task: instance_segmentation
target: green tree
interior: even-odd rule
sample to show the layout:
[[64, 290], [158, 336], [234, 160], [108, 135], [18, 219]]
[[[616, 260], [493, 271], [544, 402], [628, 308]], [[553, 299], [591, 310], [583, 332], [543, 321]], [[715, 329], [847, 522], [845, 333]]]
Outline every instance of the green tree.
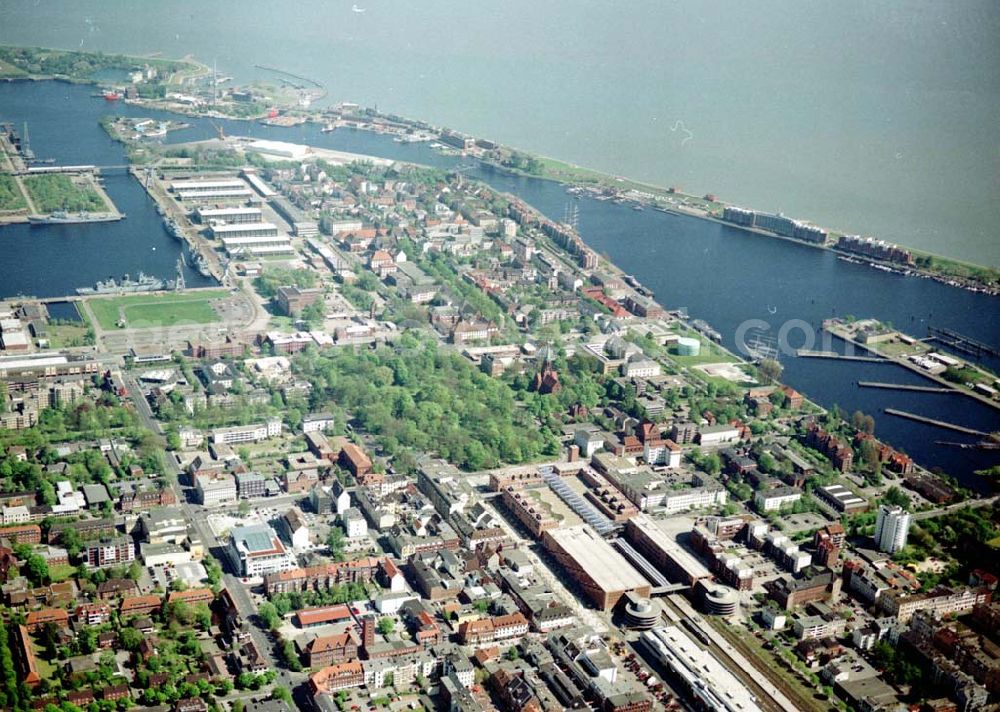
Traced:
[[211, 612], [206, 604], [202, 603], [195, 607], [194, 615], [194, 619], [198, 627], [205, 631], [210, 630], [212, 618]]
[[892, 506], [899, 506], [905, 509], [909, 510], [912, 504], [911, 499], [900, 487], [893, 485], [886, 492], [883, 496], [883, 502]]
[[301, 671], [302, 667], [299, 657], [296, 653], [293, 641], [289, 640], [285, 640], [282, 646], [282, 656], [287, 667], [294, 672]]
[[776, 383], [780, 381], [783, 371], [783, 367], [778, 360], [766, 358], [761, 360], [758, 366], [758, 370], [763, 381], [769, 383]]
[[168, 604], [170, 617], [182, 625], [189, 625], [193, 619], [193, 611], [190, 605], [184, 601], [175, 601]]
[[39, 493], [41, 496], [43, 504], [51, 506], [57, 503], [58, 501], [54, 486], [47, 480], [43, 480], [40, 484]]
[[271, 630], [278, 628], [281, 622], [281, 617], [273, 604], [269, 602], [265, 602], [260, 605], [258, 609], [258, 614], [266, 627]]
[[138, 649], [144, 638], [142, 633], [138, 630], [132, 627], [123, 627], [119, 634], [120, 641], [122, 646], [125, 650], [134, 651]]
[[36, 554], [32, 554], [28, 556], [22, 569], [22, 573], [28, 577], [31, 581], [37, 585], [41, 585], [49, 583], [51, 579], [47, 562], [42, 556]]
[[60, 533], [59, 538], [59, 542], [67, 551], [70, 556], [75, 559], [79, 554], [83, 545], [82, 539], [77, 531], [71, 528], [67, 528]]
[[344, 532], [339, 524], [333, 524], [330, 528], [327, 538], [326, 543], [330, 551], [330, 556], [336, 561], [344, 561], [345, 557], [344, 553], [346, 545], [346, 540]]
[[395, 628], [395, 622], [392, 618], [384, 617], [379, 620], [377, 625], [377, 629], [380, 634], [384, 636], [393, 632]]
[[86, 654], [93, 653], [97, 647], [97, 630], [91, 626], [87, 626], [82, 628], [77, 636], [77, 642], [80, 652]]
[[220, 565], [214, 558], [209, 557], [202, 560], [206, 573], [206, 579], [210, 586], [216, 586], [221, 582], [222, 572]]

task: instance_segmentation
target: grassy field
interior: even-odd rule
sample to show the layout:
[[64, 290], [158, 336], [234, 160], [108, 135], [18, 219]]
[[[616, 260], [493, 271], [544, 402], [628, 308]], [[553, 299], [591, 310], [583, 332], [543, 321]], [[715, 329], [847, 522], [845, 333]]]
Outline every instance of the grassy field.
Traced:
[[161, 327], [189, 323], [211, 323], [220, 320], [209, 301], [226, 297], [227, 292], [223, 290], [217, 291], [179, 294], [143, 295], [91, 299], [87, 302], [102, 328], [112, 330], [116, 328], [120, 315], [123, 314], [130, 328], [145, 327]]
[[81, 323], [49, 325], [47, 329], [47, 335], [50, 347], [55, 349], [59, 348], [76, 347], [88, 345], [88, 338], [89, 324], [85, 321]]
[[0, 211], [8, 211], [23, 210], [27, 205], [23, 195], [13, 176], [6, 174], [0, 174]]
[[671, 352], [669, 354], [669, 358], [682, 366], [692, 366], [705, 364], [726, 363], [738, 363], [738, 359], [714, 344], [710, 345], [706, 340], [702, 340], [702, 346], [699, 355], [695, 356], [684, 356]]
[[13, 78], [19, 78], [25, 76], [27, 73], [23, 70], [10, 63], [0, 59], [0, 79]]
[[33, 645], [35, 656], [35, 660], [38, 673], [43, 680], [50, 680], [55, 677], [57, 665], [44, 659], [39, 654], [43, 652], [42, 648], [37, 642]]
[[52, 582], [56, 583], [64, 581], [73, 576], [76, 572], [76, 567], [68, 564], [58, 564], [49, 567], [49, 572]]
[[676, 354], [671, 348], [668, 357], [679, 365], [689, 367], [702, 364], [725, 363], [738, 363], [739, 359], [714, 342], [704, 337], [696, 331], [677, 325], [674, 329], [679, 335], [696, 339], [701, 343], [700, 353], [696, 356], [684, 356]]
[[24, 184], [37, 210], [41, 213], [50, 213], [56, 211], [79, 212], [101, 212], [109, 209], [102, 197], [92, 187], [75, 184], [68, 176], [59, 174], [30, 176], [24, 179]]
[[909, 355], [926, 353], [932, 349], [923, 342], [918, 342], [912, 345], [904, 343], [900, 341], [892, 341], [894, 342], [881, 343], [877, 344], [878, 351], [894, 356], [904, 357]]

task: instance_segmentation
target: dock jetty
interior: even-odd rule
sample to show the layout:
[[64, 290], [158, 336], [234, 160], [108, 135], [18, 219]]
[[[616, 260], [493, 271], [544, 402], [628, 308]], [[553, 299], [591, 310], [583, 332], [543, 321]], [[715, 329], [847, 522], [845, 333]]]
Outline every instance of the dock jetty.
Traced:
[[858, 381], [857, 384], [860, 387], [876, 388], [907, 391], [933, 393], [958, 394], [954, 389], [944, 387], [922, 386], [918, 385], [889, 383], [865, 381]]
[[941, 428], [948, 429], [958, 432], [985, 437], [990, 434], [981, 431], [919, 415], [891, 408], [887, 408], [883, 410], [887, 414], [926, 424], [933, 425]]
[[861, 356], [841, 354], [833, 351], [825, 351], [802, 349], [798, 349], [795, 354], [800, 357], [821, 358], [825, 359], [882, 363], [892, 363], [888, 359], [872, 356]]

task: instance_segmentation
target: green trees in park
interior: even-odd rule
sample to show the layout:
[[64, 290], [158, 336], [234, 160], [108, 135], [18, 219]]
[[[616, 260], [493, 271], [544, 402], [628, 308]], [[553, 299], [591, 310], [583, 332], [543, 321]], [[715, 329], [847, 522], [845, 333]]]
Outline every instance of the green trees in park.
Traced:
[[265, 603], [257, 610], [269, 628], [276, 627], [284, 615], [303, 608], [344, 603], [365, 598], [368, 594], [364, 584], [360, 583], [345, 583], [326, 590], [283, 593], [273, 595], [270, 602]]
[[393, 457], [408, 449], [434, 453], [468, 470], [478, 470], [506, 463], [526, 462], [559, 450], [554, 433], [540, 430], [532, 414], [517, 405], [514, 392], [506, 383], [483, 374], [458, 355], [439, 348], [429, 336], [406, 333], [395, 346], [383, 345], [374, 350], [356, 351], [343, 349], [329, 355], [303, 354], [296, 359], [296, 366], [314, 386], [313, 406], [319, 408], [334, 404], [352, 413], [362, 428], [375, 436], [385, 453]]
[[78, 212], [99, 212], [108, 210], [104, 200], [93, 188], [77, 185], [68, 176], [61, 174], [45, 174], [24, 178], [24, 184], [31, 197], [36, 209], [42, 213], [49, 213], [57, 211]]
[[[163, 77], [186, 66], [184, 62], [156, 59], [141, 59], [115, 54], [106, 54], [102, 52], [79, 52], [33, 47], [22, 47], [6, 46], [0, 48], [0, 61], [12, 66], [17, 71], [34, 75], [69, 77], [73, 79], [89, 79], [97, 70], [108, 69], [130, 70], [143, 64], [154, 66]], [[16, 76], [15, 72], [10, 72], [11, 76]]]
[[268, 267], [263, 273], [254, 280], [254, 288], [261, 295], [268, 298], [273, 297], [280, 286], [294, 286], [302, 288], [311, 288], [316, 286], [317, 277], [315, 272], [304, 269], [290, 269], [278, 267]]
[[8, 174], [0, 174], [0, 211], [11, 211], [25, 209], [26, 203], [14, 178]]

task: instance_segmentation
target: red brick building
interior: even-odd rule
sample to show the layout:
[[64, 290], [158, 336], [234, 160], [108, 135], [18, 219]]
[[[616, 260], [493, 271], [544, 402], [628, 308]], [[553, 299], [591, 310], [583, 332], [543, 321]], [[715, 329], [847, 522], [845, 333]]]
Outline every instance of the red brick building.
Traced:
[[317, 637], [306, 646], [305, 650], [306, 666], [311, 667], [322, 667], [358, 659], [359, 640], [353, 631], [347, 631], [342, 634]]
[[[373, 480], [373, 463], [361, 448], [352, 443], [345, 443], [341, 450], [339, 457], [339, 464], [351, 472], [355, 479], [360, 484], [367, 484]], [[381, 474], [377, 479], [381, 481]]]
[[352, 661], [326, 667], [312, 674], [309, 679], [308, 686], [312, 696], [362, 686], [364, 682], [364, 672], [361, 662]]
[[28, 612], [26, 619], [26, 627], [29, 632], [36, 632], [42, 628], [48, 623], [52, 623], [61, 628], [66, 628], [69, 624], [69, 615], [66, 610], [50, 608]]
[[23, 524], [10, 527], [0, 528], [0, 538], [5, 538], [9, 539], [14, 543], [26, 543], [33, 544], [41, 542], [41, 528], [36, 524]]
[[153, 595], [145, 595], [147, 596], [128, 597], [123, 599], [119, 609], [119, 613], [121, 617], [136, 615], [147, 615], [160, 609], [162, 603], [160, 597]]
[[368, 582], [374, 579], [378, 572], [380, 560], [374, 557], [366, 557], [356, 560], [319, 565], [266, 575], [264, 579], [265, 592], [269, 594], [311, 590], [327, 590], [333, 586], [348, 582]]

